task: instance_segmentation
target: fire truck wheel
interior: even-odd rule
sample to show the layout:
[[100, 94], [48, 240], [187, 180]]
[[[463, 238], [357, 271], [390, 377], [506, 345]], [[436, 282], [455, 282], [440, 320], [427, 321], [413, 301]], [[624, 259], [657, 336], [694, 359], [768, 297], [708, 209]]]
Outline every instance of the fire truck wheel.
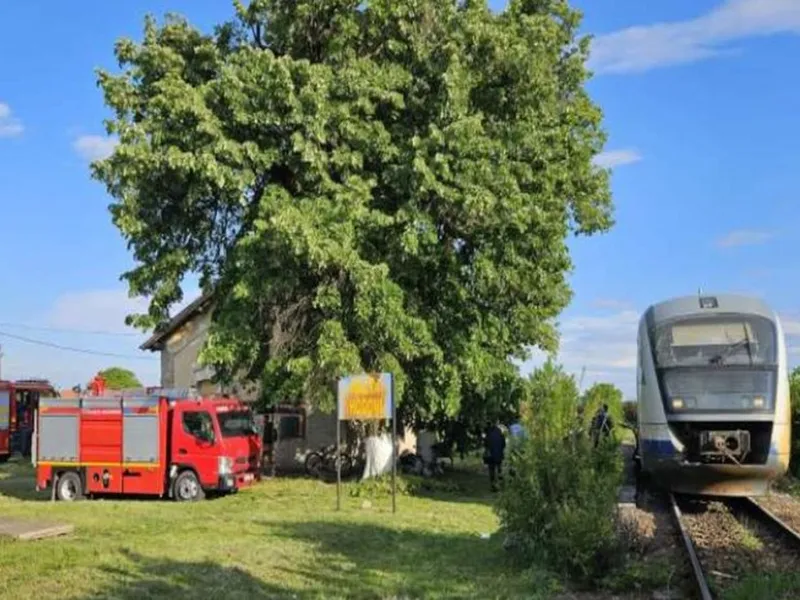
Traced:
[[58, 500], [65, 501], [75, 501], [83, 497], [81, 477], [76, 472], [66, 472], [59, 477], [56, 490], [56, 496]]
[[178, 502], [195, 501], [200, 500], [204, 498], [204, 492], [195, 474], [191, 470], [186, 470], [179, 474], [174, 483], [174, 497]]

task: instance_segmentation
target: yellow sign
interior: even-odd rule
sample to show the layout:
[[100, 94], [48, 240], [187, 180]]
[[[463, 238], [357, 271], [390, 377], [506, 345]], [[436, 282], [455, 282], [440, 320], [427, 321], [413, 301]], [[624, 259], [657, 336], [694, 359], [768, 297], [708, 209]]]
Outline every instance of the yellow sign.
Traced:
[[381, 373], [382, 374], [352, 376], [340, 380], [338, 391], [339, 420], [371, 420], [390, 419], [392, 415], [392, 387], [391, 374]]

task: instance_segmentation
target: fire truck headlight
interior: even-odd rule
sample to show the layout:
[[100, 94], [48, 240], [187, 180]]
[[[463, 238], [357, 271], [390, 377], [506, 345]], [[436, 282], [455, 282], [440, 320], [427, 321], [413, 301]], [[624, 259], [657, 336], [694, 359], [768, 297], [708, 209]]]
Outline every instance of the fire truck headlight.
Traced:
[[233, 459], [229, 457], [223, 456], [218, 457], [218, 471], [220, 475], [226, 475], [232, 473], [233, 463]]

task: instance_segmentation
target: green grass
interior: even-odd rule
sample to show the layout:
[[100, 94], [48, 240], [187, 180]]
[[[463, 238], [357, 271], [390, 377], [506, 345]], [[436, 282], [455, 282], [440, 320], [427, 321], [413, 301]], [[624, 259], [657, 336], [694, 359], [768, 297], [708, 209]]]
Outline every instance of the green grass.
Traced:
[[762, 598], [772, 600], [793, 600], [797, 598], [798, 590], [800, 590], [800, 573], [778, 573], [751, 575], [725, 590], [723, 596], [724, 600], [751, 600], [757, 598]]
[[800, 479], [790, 473], [774, 481], [772, 488], [776, 491], [789, 494], [796, 496], [800, 496]]
[[27, 543], [0, 538], [0, 598], [140, 599], [157, 598], [386, 598], [397, 597], [462, 598], [547, 597], [552, 581], [534, 571], [521, 572], [510, 564], [499, 535], [481, 540], [481, 533], [495, 533], [498, 523], [492, 509], [486, 476], [466, 473], [448, 477], [447, 485], [422, 487], [412, 480], [411, 495], [397, 495], [398, 514], [391, 514], [391, 499], [381, 484], [370, 487], [348, 484], [342, 496], [342, 511], [336, 512], [335, 486], [299, 478], [267, 480], [236, 495], [188, 505], [156, 500], [95, 500], [76, 503], [50, 503], [48, 494], [35, 494], [32, 470], [28, 466], [13, 463], [0, 466], [0, 516], [64, 521], [75, 525], [73, 536]]

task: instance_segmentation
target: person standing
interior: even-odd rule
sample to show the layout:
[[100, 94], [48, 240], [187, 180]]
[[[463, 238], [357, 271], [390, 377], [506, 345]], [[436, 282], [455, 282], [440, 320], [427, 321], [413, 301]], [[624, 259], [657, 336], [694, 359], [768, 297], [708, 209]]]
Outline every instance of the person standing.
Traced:
[[484, 460], [489, 469], [490, 482], [492, 491], [497, 491], [498, 487], [498, 480], [502, 480], [502, 465], [504, 457], [506, 442], [505, 437], [496, 421], [493, 425], [488, 428], [485, 439], [485, 449]]
[[606, 438], [610, 435], [613, 424], [611, 417], [608, 411], [608, 404], [603, 404], [594, 417], [592, 422], [591, 431], [595, 448], [598, 444], [601, 436]]

